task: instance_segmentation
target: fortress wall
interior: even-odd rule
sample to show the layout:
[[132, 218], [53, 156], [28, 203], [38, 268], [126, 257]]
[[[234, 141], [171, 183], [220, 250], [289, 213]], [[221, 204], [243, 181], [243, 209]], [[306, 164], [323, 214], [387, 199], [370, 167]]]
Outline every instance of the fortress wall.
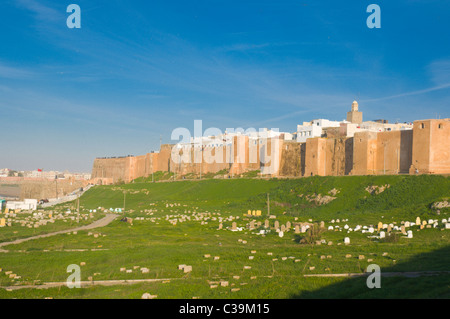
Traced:
[[407, 174], [412, 163], [412, 159], [413, 137], [413, 133], [412, 129], [407, 131], [400, 131], [400, 156], [399, 173], [406, 174]]
[[304, 163], [306, 148], [306, 143], [299, 143], [295, 141], [285, 141], [282, 150], [279, 175], [282, 176], [296, 177], [303, 176], [305, 171], [305, 161]]
[[353, 138], [327, 138], [326, 141], [326, 152], [324, 149], [324, 154], [326, 165], [324, 172], [325, 175], [338, 176], [348, 175], [352, 168], [353, 164]]
[[141, 177], [146, 177], [150, 175], [152, 170], [151, 163], [151, 153], [147, 153], [149, 154], [133, 157], [130, 160], [130, 179], [132, 180]]
[[104, 184], [114, 183], [120, 180], [126, 182], [130, 181], [130, 157], [123, 157], [121, 158], [104, 158], [106, 159], [99, 158], [95, 159], [92, 172], [92, 178], [96, 183], [100, 181]]
[[[203, 160], [203, 152], [201, 148], [193, 148], [191, 151], [191, 164], [192, 162], [191, 168], [191, 172], [197, 175], [199, 175], [201, 171], [203, 175], [205, 170]], [[197, 163], [196, 161], [197, 158]]]
[[353, 167], [350, 174], [353, 175], [369, 175], [374, 174], [376, 165], [375, 164], [377, 149], [376, 145], [377, 143], [377, 133], [373, 132], [359, 132], [355, 134], [353, 140]]
[[268, 139], [261, 139], [260, 148], [259, 155], [260, 153], [260, 167], [262, 175], [271, 176], [279, 176], [280, 172], [280, 167], [283, 145], [284, 147], [284, 140], [280, 139], [270, 138]]
[[413, 131], [408, 130], [406, 131], [391, 131], [381, 132], [377, 134], [377, 150], [375, 174], [391, 174], [408, 173], [412, 160], [412, 141]]
[[157, 161], [158, 153], [148, 153], [149, 169], [149, 175], [157, 171]]
[[[212, 147], [205, 145], [202, 149], [198, 147], [194, 147], [178, 149], [174, 148], [173, 151], [176, 161], [171, 158], [170, 163], [171, 170], [180, 176], [192, 173], [196, 175], [209, 173], [216, 173], [225, 169], [229, 175], [239, 175], [248, 171], [260, 169], [260, 164], [261, 152], [267, 150], [271, 153], [271, 143], [267, 144], [265, 139], [257, 140], [250, 140], [248, 136], [237, 136], [233, 138], [233, 144], [230, 146]], [[278, 151], [273, 162], [278, 164], [281, 157]], [[274, 169], [269, 174], [275, 174], [278, 170], [278, 166], [272, 168], [270, 164], [267, 169]], [[196, 163], [196, 158], [199, 162], [201, 158], [201, 163]]]
[[355, 133], [353, 144], [353, 168], [351, 172], [352, 175], [371, 175], [407, 173], [412, 161], [412, 149], [413, 135], [412, 131], [407, 130], [403, 131], [369, 132], [361, 132]]
[[410, 169], [410, 174], [415, 174], [415, 170], [418, 169], [419, 173], [430, 174], [450, 174], [450, 119], [435, 119], [433, 120], [427, 120], [415, 121], [413, 127], [413, 139], [412, 162]]
[[251, 170], [252, 164], [250, 161], [254, 161], [257, 165], [259, 170], [259, 165], [258, 144], [253, 144], [253, 146], [249, 145], [254, 141], [250, 141], [248, 136], [235, 136], [233, 139], [233, 145], [232, 152], [233, 162], [231, 166], [230, 173], [232, 175], [238, 175], [246, 172]]
[[305, 167], [305, 172], [304, 176], [311, 176], [316, 175], [325, 176], [325, 162], [326, 164], [325, 152], [327, 141], [327, 139], [318, 137], [316, 138], [308, 138], [306, 141]]
[[173, 148], [173, 154], [174, 158], [170, 157], [170, 163], [171, 171], [180, 176], [192, 173], [196, 175], [211, 173], [216, 173], [222, 170], [229, 170], [231, 164], [228, 161], [230, 157], [230, 149], [225, 146], [217, 147], [204, 146], [203, 150], [199, 147], [192, 147], [179, 149]]
[[450, 119], [446, 119], [444, 120], [438, 120], [430, 121], [431, 127], [430, 159], [430, 173], [435, 174], [450, 174]]
[[238, 175], [250, 171], [260, 170], [261, 166], [260, 162], [262, 153], [266, 147], [265, 139], [251, 139], [247, 136], [237, 136], [233, 138], [233, 146], [231, 155], [233, 159], [230, 171], [230, 174], [236, 174]]
[[229, 170], [230, 175], [238, 175], [246, 171], [248, 167], [249, 161], [249, 140], [248, 136], [235, 136], [233, 138], [232, 151], [230, 155], [233, 159], [231, 165], [230, 172]]
[[180, 174], [182, 173], [183, 165], [184, 165], [183, 161], [187, 159], [189, 159], [190, 155], [188, 150], [184, 149], [179, 149], [175, 147], [171, 148], [171, 152], [170, 156], [168, 160], [168, 171], [176, 174]]
[[160, 152], [134, 157], [95, 159], [92, 172], [92, 181], [106, 184], [121, 181], [128, 182], [141, 176], [148, 177], [152, 172], [161, 171], [175, 172], [179, 176], [191, 173], [198, 174], [216, 173], [226, 169], [231, 175], [238, 175], [248, 171], [261, 169], [262, 174], [275, 176], [348, 175], [358, 175], [414, 173], [417, 167], [419, 173], [434, 174], [450, 174], [450, 118], [440, 120], [415, 121], [413, 130], [377, 132], [355, 132], [354, 137], [342, 137], [342, 127], [329, 130], [331, 138], [310, 138], [304, 143], [279, 139], [250, 139], [246, 136], [234, 136], [232, 146], [211, 147], [182, 149], [181, 156], [187, 160], [179, 165], [171, 159], [173, 145], [166, 144], [161, 146]]
[[78, 189], [85, 186], [89, 183], [86, 181], [70, 179], [58, 179], [57, 181], [53, 180], [41, 179], [43, 180], [24, 180], [18, 183], [20, 186], [20, 200], [24, 200], [25, 198], [38, 199], [47, 199], [65, 196]]
[[232, 163], [227, 163], [227, 158], [230, 158], [230, 150], [225, 145], [220, 147], [206, 147], [203, 151], [203, 159], [202, 172], [207, 173], [216, 173], [222, 170], [229, 170]]
[[248, 169], [249, 171], [260, 170], [260, 150], [261, 148], [260, 139], [252, 139], [248, 141], [249, 158]]
[[170, 164], [171, 152], [173, 145], [167, 144], [162, 144], [159, 153], [154, 153], [153, 158], [153, 167], [154, 171], [153, 172], [161, 171], [170, 172], [171, 170]]
[[354, 139], [352, 136], [351, 138], [347, 138], [345, 141], [345, 162], [344, 175], [349, 175], [353, 168], [354, 145]]

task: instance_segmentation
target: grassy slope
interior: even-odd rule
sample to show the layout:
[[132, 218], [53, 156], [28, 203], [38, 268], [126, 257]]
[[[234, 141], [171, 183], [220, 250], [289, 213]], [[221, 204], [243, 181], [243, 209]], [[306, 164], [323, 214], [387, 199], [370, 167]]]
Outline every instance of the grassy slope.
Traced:
[[[389, 288], [389, 294], [367, 289], [363, 279], [315, 278], [303, 278], [304, 273], [322, 273], [363, 272], [369, 263], [367, 258], [371, 258], [384, 269], [395, 271], [450, 270], [448, 252], [450, 237], [447, 231], [428, 229], [415, 233], [412, 240], [402, 239], [397, 243], [379, 243], [360, 233], [351, 233], [351, 246], [306, 246], [297, 244], [291, 231], [283, 239], [272, 233], [263, 238], [247, 231], [235, 233], [225, 230], [217, 231], [218, 222], [209, 220], [204, 226], [197, 222], [186, 222], [173, 226], [163, 219], [168, 214], [182, 214], [186, 211], [219, 212], [224, 216], [241, 216], [238, 226], [243, 226], [248, 222], [241, 218], [248, 209], [266, 210], [266, 194], [270, 192], [271, 212], [282, 222], [298, 217], [301, 222], [311, 218], [315, 221], [348, 218], [350, 227], [360, 224], [398, 222], [408, 220], [435, 218], [448, 218], [448, 210], [441, 210], [440, 216], [430, 209], [431, 204], [450, 195], [450, 179], [438, 176], [356, 176], [352, 177], [317, 177], [292, 180], [256, 180], [252, 179], [185, 181], [166, 183], [134, 183], [125, 185], [94, 187], [81, 198], [84, 209], [123, 207], [123, 190], [127, 191], [126, 201], [127, 215], [149, 217], [139, 211], [145, 209], [159, 209], [153, 216], [162, 218], [157, 223], [135, 221], [133, 226], [117, 221], [97, 231], [108, 236], [95, 239], [84, 232], [74, 235], [64, 235], [8, 247], [10, 254], [0, 254], [0, 268], [13, 270], [23, 277], [24, 281], [63, 281], [68, 277], [64, 267], [72, 263], [88, 262], [83, 269], [83, 280], [97, 272], [97, 279], [180, 278], [167, 284], [157, 283], [129, 286], [82, 289], [23, 290], [11, 292], [0, 290], [0, 297], [98, 297], [137, 298], [146, 290], [165, 298], [190, 298], [195, 295], [204, 298], [217, 298], [364, 297], [448, 297], [448, 276], [415, 279], [389, 278], [384, 281]], [[319, 206], [297, 195], [326, 194], [334, 187], [340, 191], [330, 204]], [[206, 280], [225, 279], [242, 290], [231, 294], [229, 288], [210, 289]], [[151, 268], [150, 274], [143, 275], [135, 271], [131, 274], [120, 272], [119, 267], [131, 268], [135, 265]], [[368, 185], [392, 185], [380, 195], [371, 195], [364, 190]], [[326, 232], [322, 238], [340, 243], [347, 234], [343, 232]], [[187, 276], [175, 268], [180, 262], [193, 265], [194, 272]], [[66, 252], [58, 251], [65, 249], [99, 249], [107, 251]], [[404, 295], [405, 290], [412, 282], [425, 289], [410, 289], [408, 296]], [[366, 254], [366, 261], [345, 257], [349, 253], [353, 255]], [[13, 282], [0, 273], [0, 285], [7, 285]], [[220, 257], [219, 262], [203, 258], [204, 253]], [[281, 257], [294, 256], [302, 261], [297, 263], [290, 259], [282, 262]], [[251, 250], [257, 250], [254, 261], [248, 259]], [[180, 206], [166, 208], [166, 203], [179, 203]], [[320, 255], [332, 255], [331, 259], [321, 260]], [[243, 265], [252, 265], [251, 271], [243, 270]], [[233, 280], [234, 275], [242, 276], [239, 280]], [[244, 246], [238, 239], [248, 240]], [[273, 252], [273, 256], [267, 256], [267, 252]], [[255, 218], [262, 221], [267, 217]]]
[[[42, 225], [38, 228], [33, 228], [23, 227], [17, 222], [13, 223], [12, 227], [8, 227], [0, 228], [0, 242], [6, 242], [13, 241], [17, 239], [26, 238], [30, 237], [74, 228], [90, 224], [97, 220], [105, 216], [99, 213], [95, 213], [92, 218], [88, 218], [87, 220], [80, 218], [79, 222], [70, 220], [66, 220], [65, 222], [61, 220], [57, 220], [53, 223], [47, 223], [47, 225]], [[45, 210], [47, 217], [49, 211], [57, 210], [63, 212], [70, 208], [75, 212], [74, 205], [67, 204], [63, 204], [52, 208], [48, 208]], [[16, 215], [22, 220], [28, 217], [32, 217], [32, 213], [27, 213], [23, 212]]]
[[[83, 197], [83, 203], [85, 207], [94, 208], [98, 206], [109, 207], [123, 207], [123, 191], [149, 190], [149, 195], [143, 193], [127, 195], [127, 209], [138, 209], [144, 206], [149, 201], [164, 201], [193, 202], [202, 203], [202, 208], [215, 207], [229, 211], [241, 213], [249, 209], [256, 209], [267, 210], [267, 193], [270, 193], [271, 205], [271, 213], [278, 214], [286, 211], [288, 215], [319, 219], [352, 218], [353, 221], [370, 222], [378, 221], [381, 212], [395, 216], [413, 218], [420, 216], [427, 219], [434, 216], [430, 210], [430, 205], [434, 202], [450, 196], [450, 181], [449, 177], [422, 175], [424, 176], [361, 176], [339, 177], [318, 177], [284, 180], [265, 180], [247, 179], [225, 180], [183, 181], [172, 183], [136, 183], [119, 186], [108, 186], [94, 188]], [[306, 195], [319, 194], [326, 195], [334, 188], [341, 192], [336, 195], [337, 199], [326, 205], [319, 206], [297, 195]], [[379, 195], [370, 195], [364, 188], [372, 185], [388, 185], [392, 186]]]

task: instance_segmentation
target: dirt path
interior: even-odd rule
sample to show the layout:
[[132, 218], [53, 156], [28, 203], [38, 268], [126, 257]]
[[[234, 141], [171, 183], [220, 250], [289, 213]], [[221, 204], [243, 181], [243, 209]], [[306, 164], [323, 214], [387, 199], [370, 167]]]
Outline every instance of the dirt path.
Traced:
[[[80, 282], [81, 288], [85, 288], [93, 286], [105, 286], [128, 285], [143, 283], [158, 282], [187, 279], [185, 276], [180, 278], [147, 279], [114, 280], [105, 280], [83, 281]], [[416, 272], [390, 272], [380, 273], [384, 277], [412, 277], [431, 276], [449, 274], [450, 271], [420, 271]], [[5, 289], [11, 291], [21, 289], [44, 289], [67, 286], [67, 282], [49, 282], [38, 285], [32, 285], [0, 286], [0, 289]], [[361, 277], [370, 275], [370, 273], [343, 273], [341, 274], [315, 274], [303, 275], [300, 277]], [[266, 278], [274, 278], [271, 276], [260, 276]], [[191, 278], [194, 279], [205, 279], [203, 278]]]
[[[162, 278], [160, 279], [145, 279], [123, 280], [109, 280], [87, 281], [80, 281], [81, 288], [85, 288], [93, 286], [107, 286], [126, 285], [130, 285], [142, 283], [161, 282], [166, 281], [181, 280], [186, 278]], [[44, 283], [40, 285], [23, 285], [4, 287], [0, 287], [0, 289], [12, 290], [25, 289], [46, 289], [58, 287], [66, 287], [68, 282], [47, 282], [49, 283]]]
[[6, 246], [15, 244], [19, 244], [27, 241], [37, 239], [44, 238], [75, 231], [89, 230], [92, 229], [106, 226], [119, 216], [118, 214], [108, 214], [103, 218], [96, 221], [91, 224], [70, 229], [63, 230], [51, 233], [39, 235], [21, 239], [19, 239], [9, 242], [4, 242], [0, 243], [0, 248]]

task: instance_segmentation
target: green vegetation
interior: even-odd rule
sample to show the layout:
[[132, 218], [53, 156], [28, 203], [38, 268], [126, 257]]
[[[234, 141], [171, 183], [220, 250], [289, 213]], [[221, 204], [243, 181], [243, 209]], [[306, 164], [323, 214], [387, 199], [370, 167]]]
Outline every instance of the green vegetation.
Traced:
[[311, 228], [309, 228], [306, 232], [304, 237], [299, 240], [299, 243], [304, 244], [314, 245], [315, 244], [319, 241], [321, 241], [321, 236], [325, 229], [321, 229], [318, 224], [313, 224]]
[[[93, 187], [81, 199], [83, 213], [101, 207], [108, 210], [123, 207], [126, 191], [126, 207], [125, 216], [133, 218], [133, 225], [117, 219], [107, 226], [93, 230], [39, 239], [5, 247], [9, 252], [0, 254], [0, 286], [6, 287], [17, 284], [36, 284], [55, 281], [66, 282], [68, 265], [86, 263], [82, 268], [82, 280], [92, 277], [96, 280], [162, 279], [170, 280], [129, 285], [99, 286], [80, 289], [57, 288], [41, 289], [0, 290], [0, 298], [139, 298], [145, 291], [162, 298], [345, 298], [449, 298], [450, 275], [446, 273], [414, 278], [400, 277], [383, 277], [381, 289], [367, 289], [364, 277], [350, 279], [339, 277], [303, 277], [313, 274], [363, 273], [369, 264], [376, 263], [382, 268], [382, 272], [450, 271], [450, 230], [411, 227], [415, 235], [411, 240], [400, 234], [393, 234], [381, 240], [360, 232], [349, 233], [341, 228], [346, 224], [353, 228], [357, 225], [376, 225], [380, 222], [400, 226], [402, 221], [408, 221], [450, 218], [450, 208], [443, 208], [438, 212], [432, 205], [447, 198], [450, 193], [450, 178], [441, 176], [376, 176], [312, 177], [297, 179], [213, 179], [164, 182], [171, 176], [155, 174], [160, 182], [151, 183], [151, 178], [137, 179], [129, 184]], [[326, 227], [339, 225], [341, 231], [320, 230], [314, 227], [304, 234], [294, 234], [293, 230], [286, 232], [282, 238], [273, 230], [263, 236], [258, 233], [263, 227], [250, 231], [246, 226], [252, 219], [263, 224], [267, 218], [267, 197], [270, 193], [270, 213], [281, 223], [309, 222], [317, 225], [324, 220]], [[15, 235], [7, 228], [0, 228], [1, 241], [5, 241]], [[367, 192], [366, 187], [390, 185], [379, 194]], [[210, 288], [210, 282], [227, 280], [231, 286]], [[192, 265], [193, 271], [187, 274], [177, 268], [181, 264]], [[248, 210], [262, 210], [262, 216], [244, 216]], [[5, 275], [6, 270], [22, 276], [20, 280], [14, 280]], [[238, 227], [244, 227], [242, 231], [231, 232], [232, 216]], [[150, 273], [142, 273], [133, 266], [147, 267]], [[351, 245], [343, 245], [344, 236], [351, 238]], [[219, 217], [223, 218], [223, 229], [219, 230]], [[120, 268], [132, 269], [131, 273], [123, 272]], [[301, 245], [302, 238], [309, 245]], [[340, 218], [340, 223], [329, 223]], [[328, 244], [316, 245], [322, 240]], [[231, 288], [241, 289], [231, 293]], [[269, 219], [272, 226], [275, 219]]]
[[140, 177], [134, 180], [132, 183], [143, 183], [163, 181], [173, 180], [174, 174], [173, 172], [167, 172], [159, 171], [148, 177]]
[[202, 178], [206, 179], [211, 178], [222, 178], [226, 175], [228, 175], [228, 171], [227, 169], [223, 169], [215, 173], [216, 172], [209, 172], [205, 174], [202, 175]]
[[249, 171], [242, 174], [242, 177], [245, 178], [253, 178], [258, 177], [258, 175], [260, 172], [260, 170], [252, 170], [254, 171]]

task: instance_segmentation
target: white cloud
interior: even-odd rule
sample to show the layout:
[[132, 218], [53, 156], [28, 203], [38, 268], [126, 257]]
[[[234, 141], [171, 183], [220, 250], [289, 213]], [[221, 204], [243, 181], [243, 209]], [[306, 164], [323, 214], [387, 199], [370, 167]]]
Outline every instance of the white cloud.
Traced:
[[57, 21], [62, 19], [64, 12], [60, 12], [50, 7], [43, 4], [42, 1], [39, 2], [35, 0], [16, 0], [16, 4], [20, 7], [29, 10], [34, 13], [37, 19], [41, 21]]
[[438, 60], [433, 62], [428, 66], [428, 70], [430, 74], [431, 78], [433, 82], [439, 85], [443, 85], [448, 84], [450, 83], [450, 60]]
[[1, 62], [0, 63], [0, 78], [18, 79], [22, 79], [31, 77], [34, 73], [30, 71], [20, 68], [15, 68], [17, 67], [7, 65]]
[[428, 88], [420, 90], [412, 91], [398, 94], [389, 96], [372, 99], [361, 100], [361, 102], [371, 102], [387, 100], [403, 97], [407, 97], [408, 96], [425, 94], [431, 92], [440, 90], [450, 88], [450, 83], [445, 83], [447, 84], [444, 84]]

